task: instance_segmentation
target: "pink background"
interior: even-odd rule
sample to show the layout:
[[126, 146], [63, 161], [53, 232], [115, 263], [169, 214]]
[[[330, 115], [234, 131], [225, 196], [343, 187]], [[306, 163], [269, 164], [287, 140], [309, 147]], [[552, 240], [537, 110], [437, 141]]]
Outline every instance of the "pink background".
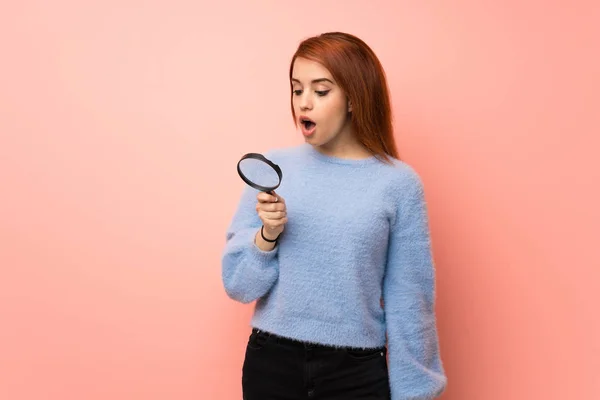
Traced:
[[599, 2], [592, 1], [339, 1], [58, 1], [5, 1], [0, 8], [0, 400], [240, 399], [241, 365], [252, 307], [234, 303], [225, 296], [220, 279], [220, 256], [226, 228], [243, 186], [234, 169], [242, 153], [301, 143], [290, 118], [287, 77], [288, 61], [301, 38], [328, 30], [348, 31], [365, 39], [379, 55], [387, 71], [392, 91], [398, 142], [402, 156], [417, 169], [425, 182], [438, 272], [438, 311], [442, 353], [450, 382], [444, 400], [600, 399], [600, 238], [600, 128]]

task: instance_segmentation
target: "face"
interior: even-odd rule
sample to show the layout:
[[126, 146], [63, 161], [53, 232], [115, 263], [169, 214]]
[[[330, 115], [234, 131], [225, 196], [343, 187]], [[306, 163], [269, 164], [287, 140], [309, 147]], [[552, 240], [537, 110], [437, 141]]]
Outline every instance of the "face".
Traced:
[[322, 65], [314, 61], [301, 58], [297, 58], [294, 63], [292, 77], [292, 102], [296, 117], [296, 121], [306, 141], [312, 145], [325, 148], [333, 147], [351, 138], [351, 127], [349, 115], [351, 108], [345, 94], [337, 84], [328, 70]]

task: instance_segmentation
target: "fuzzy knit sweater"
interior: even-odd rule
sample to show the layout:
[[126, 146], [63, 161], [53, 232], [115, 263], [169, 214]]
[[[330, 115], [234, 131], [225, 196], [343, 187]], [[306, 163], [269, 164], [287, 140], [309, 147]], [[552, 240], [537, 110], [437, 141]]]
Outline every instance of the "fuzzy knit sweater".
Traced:
[[434, 307], [435, 299], [435, 277], [427, 215], [422, 183], [416, 172], [404, 162], [397, 160], [391, 166], [373, 157], [359, 160], [338, 158], [322, 154], [308, 144], [274, 150], [265, 155], [282, 168], [283, 180], [276, 192], [286, 200], [288, 221], [276, 247], [270, 251], [263, 251], [254, 244], [255, 235], [262, 225], [255, 209], [257, 191], [247, 186], [226, 235], [226, 242], [222, 257], [222, 277], [225, 290], [229, 297], [243, 303], [256, 302], [251, 323], [253, 327], [288, 338], [327, 345], [369, 348], [387, 345], [390, 385], [392, 400], [424, 400], [436, 398], [446, 388], [446, 378], [440, 356]]

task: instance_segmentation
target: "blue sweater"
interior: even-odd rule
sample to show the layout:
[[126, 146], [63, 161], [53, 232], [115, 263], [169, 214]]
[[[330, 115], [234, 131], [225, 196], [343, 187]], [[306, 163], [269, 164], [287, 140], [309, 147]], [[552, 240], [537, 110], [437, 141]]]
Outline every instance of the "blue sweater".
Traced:
[[374, 157], [358, 160], [342, 159], [324, 155], [308, 144], [274, 150], [264, 155], [283, 168], [283, 180], [276, 192], [286, 200], [288, 221], [277, 245], [272, 251], [263, 251], [254, 244], [255, 235], [262, 224], [255, 210], [257, 190], [246, 187], [227, 234], [222, 260], [222, 279], [228, 296], [242, 303], [256, 302], [251, 324], [260, 329], [293, 339], [336, 346], [375, 347], [387, 345], [392, 400], [433, 399], [445, 389], [446, 379], [440, 356], [434, 306], [435, 298], [435, 276], [426, 208], [421, 180], [413, 169], [401, 161], [394, 160], [394, 165], [383, 163]]

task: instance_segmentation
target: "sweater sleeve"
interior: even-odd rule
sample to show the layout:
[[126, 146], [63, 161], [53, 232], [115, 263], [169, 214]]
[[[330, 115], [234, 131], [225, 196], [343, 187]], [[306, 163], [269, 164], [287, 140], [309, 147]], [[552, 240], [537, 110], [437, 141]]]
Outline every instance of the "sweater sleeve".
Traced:
[[278, 245], [271, 251], [263, 251], [254, 242], [255, 236], [262, 225], [255, 208], [257, 191], [247, 186], [244, 190], [240, 201], [226, 234], [226, 241], [222, 255], [222, 279], [226, 293], [231, 298], [242, 303], [249, 303], [265, 295], [271, 288], [277, 279], [279, 270], [277, 257]]
[[440, 395], [445, 389], [447, 382], [440, 355], [435, 313], [435, 275], [426, 207], [422, 183], [416, 172], [411, 171], [400, 187], [395, 220], [391, 223], [387, 263], [383, 286], [384, 306], [386, 319], [391, 400], [430, 400]]

